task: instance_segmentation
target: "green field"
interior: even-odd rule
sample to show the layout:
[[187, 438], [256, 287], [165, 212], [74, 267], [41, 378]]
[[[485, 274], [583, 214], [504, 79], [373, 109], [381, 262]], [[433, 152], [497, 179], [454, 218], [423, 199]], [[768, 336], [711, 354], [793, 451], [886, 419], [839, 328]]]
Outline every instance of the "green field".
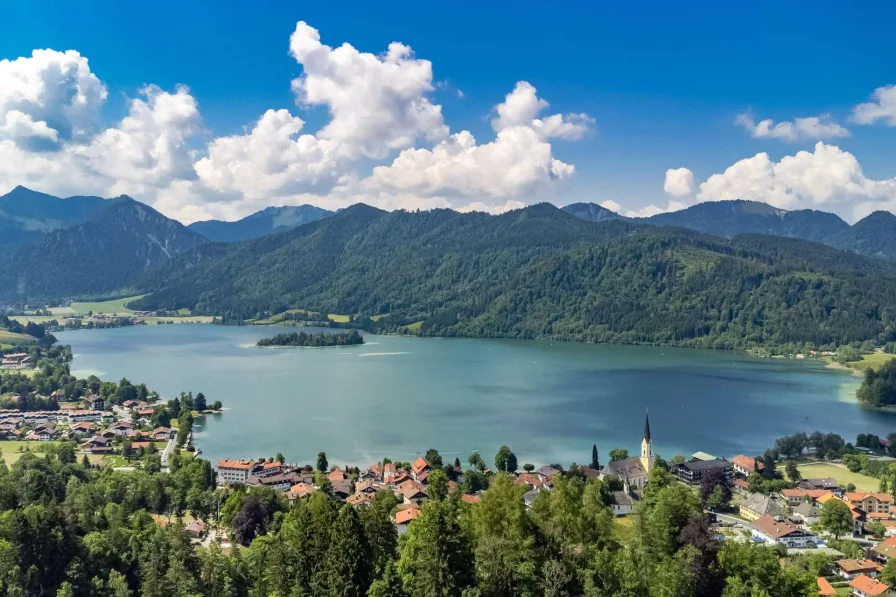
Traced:
[[629, 545], [632, 541], [635, 535], [634, 520], [633, 515], [622, 517], [614, 517], [613, 534], [615, 539], [620, 543], [624, 545]]
[[124, 306], [126, 303], [141, 298], [146, 295], [137, 295], [108, 301], [96, 302], [73, 302], [71, 305], [71, 312], [75, 313], [84, 314], [91, 312], [95, 314], [114, 314], [125, 315], [134, 312]]
[[[255, 325], [266, 325], [277, 324], [284, 320], [286, 314], [293, 313], [309, 314], [309, 311], [302, 309], [291, 309], [274, 315], [268, 318], [253, 320], [248, 320]], [[334, 322], [345, 323], [350, 321], [350, 315], [340, 314], [327, 314], [327, 317]]]
[[869, 367], [875, 370], [877, 370], [887, 362], [896, 357], [896, 355], [888, 353], [873, 353], [864, 355], [863, 355], [861, 360], [845, 363], [849, 367], [863, 371]]
[[418, 321], [402, 327], [411, 332], [418, 333], [422, 325], [423, 321]]
[[10, 332], [4, 328], [0, 328], [0, 344], [14, 346], [12, 345], [32, 344], [37, 340], [33, 337], [25, 334], [21, 334]]
[[[878, 490], [880, 480], [860, 473], [853, 473], [843, 466], [829, 463], [808, 463], [797, 465], [802, 478], [817, 478], [830, 477], [834, 479], [842, 486], [845, 487], [850, 483], [854, 484], [858, 491], [867, 491], [874, 492]], [[778, 467], [783, 474], [784, 465], [782, 465]]]

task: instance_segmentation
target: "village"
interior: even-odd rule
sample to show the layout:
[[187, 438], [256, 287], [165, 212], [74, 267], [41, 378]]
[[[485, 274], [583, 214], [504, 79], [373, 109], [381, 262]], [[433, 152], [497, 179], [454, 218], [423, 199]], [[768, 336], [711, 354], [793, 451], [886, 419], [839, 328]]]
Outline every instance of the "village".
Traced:
[[[783, 555], [816, 552], [830, 558], [831, 573], [817, 578], [819, 595], [896, 596], [894, 588], [876, 579], [890, 559], [896, 557], [896, 504], [891, 493], [862, 491], [842, 486], [832, 478], [802, 478], [794, 487], [768, 493], [751, 492], [750, 479], [764, 468], [762, 460], [741, 454], [723, 459], [698, 451], [689, 461], [663, 464], [678, 482], [696, 491], [711, 477], [722, 482], [731, 494], [730, 506], [707, 511], [719, 540], [757, 543], [778, 547]], [[276, 459], [222, 459], [216, 464], [218, 487], [267, 487], [283, 493], [291, 503], [321, 490], [356, 508], [370, 507], [378, 490], [393, 492], [398, 504], [391, 517], [401, 536], [421, 514], [423, 504], [430, 499], [432, 474], [447, 471], [447, 492], [459, 492], [461, 501], [474, 505], [481, 500], [482, 490], [469, 491], [459, 460], [445, 466], [434, 465], [422, 455], [410, 463], [376, 462], [366, 468], [326, 466], [326, 456], [320, 454], [317, 467], [286, 464]], [[526, 507], [531, 507], [540, 492], [551, 492], [558, 475], [574, 474], [589, 479], [599, 479], [613, 488], [610, 508], [619, 521], [635, 514], [659, 459], [654, 454], [649, 422], [645, 420], [640, 456], [614, 459], [602, 467], [597, 461], [568, 472], [558, 466], [526, 467], [524, 471], [508, 470], [514, 477], [514, 483], [523, 488]], [[842, 530], [833, 532], [823, 523], [825, 504], [833, 502], [849, 515]], [[836, 548], [846, 536], [857, 553], [845, 554]], [[481, 473], [492, 474], [487, 467]]]

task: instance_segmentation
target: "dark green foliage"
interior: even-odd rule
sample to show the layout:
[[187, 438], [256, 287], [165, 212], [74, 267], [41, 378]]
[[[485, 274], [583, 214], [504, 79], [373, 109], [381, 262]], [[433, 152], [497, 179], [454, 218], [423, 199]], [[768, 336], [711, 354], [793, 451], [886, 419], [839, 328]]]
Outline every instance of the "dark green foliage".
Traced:
[[497, 452], [495, 459], [495, 466], [498, 471], [503, 472], [515, 472], [518, 467], [517, 457], [515, 455], [506, 445], [502, 445]]
[[364, 340], [357, 330], [352, 330], [351, 332], [343, 333], [308, 333], [302, 332], [294, 333], [282, 333], [270, 338], [265, 338], [258, 340], [257, 345], [261, 347], [268, 346], [322, 347], [356, 345], [363, 344]]
[[0, 265], [0, 296], [24, 302], [41, 298], [108, 295], [131, 287], [147, 269], [165, 263], [175, 254], [206, 242], [201, 235], [162, 215], [150, 207], [124, 196], [107, 202], [86, 221], [71, 228], [57, 230], [47, 234], [39, 244], [21, 249], [8, 255]]
[[78, 224], [87, 220], [91, 215], [104, 206], [104, 200], [98, 197], [73, 197], [62, 199], [42, 193], [36, 192], [21, 186], [0, 197], [0, 253], [8, 253], [18, 248], [39, 244], [44, 233]]
[[863, 382], [857, 392], [858, 399], [864, 403], [874, 406], [886, 406], [896, 404], [896, 358], [886, 362], [877, 372], [870, 368], [865, 371]]
[[[447, 210], [387, 213], [362, 205], [285, 233], [229, 245], [208, 244], [181, 255], [144, 279], [140, 286], [153, 293], [133, 305], [139, 308], [186, 308], [234, 321], [293, 308], [360, 315], [355, 324], [385, 331], [401, 331], [406, 324], [421, 322], [419, 334], [448, 336], [549, 337], [583, 341], [674, 344], [718, 348], [837, 346], [868, 340], [881, 343], [896, 340], [896, 270], [891, 265], [801, 240], [748, 234], [727, 240], [672, 228], [641, 225], [621, 220], [588, 223], [544, 203], [499, 216], [460, 214]], [[364, 317], [389, 313], [375, 322]]]

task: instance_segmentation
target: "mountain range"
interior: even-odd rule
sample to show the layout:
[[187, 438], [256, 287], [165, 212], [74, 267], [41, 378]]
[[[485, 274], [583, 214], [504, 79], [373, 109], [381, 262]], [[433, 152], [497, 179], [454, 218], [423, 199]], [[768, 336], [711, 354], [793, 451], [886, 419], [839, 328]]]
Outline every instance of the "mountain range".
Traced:
[[[896, 216], [888, 212], [875, 212], [851, 226], [835, 214], [814, 210], [783, 210], [761, 202], [741, 200], [704, 202], [679, 211], [663, 213], [645, 218], [635, 218], [630, 221], [660, 226], [672, 226], [690, 229], [707, 234], [729, 238], [741, 234], [762, 234], [791, 238], [798, 238], [823, 243], [836, 248], [887, 260], [896, 260]], [[595, 203], [577, 203], [562, 208], [567, 212], [589, 221], [601, 221], [609, 219], [627, 219]]]
[[333, 212], [310, 205], [269, 207], [237, 221], [229, 221], [211, 220], [195, 222], [187, 226], [192, 230], [198, 232], [210, 240], [222, 242], [233, 242], [251, 239], [292, 229], [304, 224], [332, 215]]
[[70, 227], [85, 221], [94, 213], [104, 205], [104, 199], [97, 197], [79, 196], [62, 199], [18, 186], [0, 198], [0, 254], [15, 248], [39, 243], [45, 233], [64, 228]]
[[[337, 213], [301, 208], [269, 209], [227, 226], [205, 222], [206, 233], [219, 239], [253, 235], [270, 227], [278, 232], [235, 242], [210, 242], [198, 226], [185, 226], [128, 197], [58, 199], [17, 189], [16, 196], [38, 197], [33, 205], [8, 210], [14, 217], [48, 226], [37, 242], [6, 251], [0, 259], [0, 300], [17, 303], [125, 294], [146, 294], [130, 306], [143, 309], [187, 309], [236, 321], [293, 308], [358, 315], [369, 327], [398, 332], [409, 326], [422, 334], [450, 336], [547, 337], [571, 340], [662, 343], [725, 348], [806, 343], [831, 346], [868, 340], [879, 343], [896, 341], [896, 263], [865, 257], [859, 252], [896, 261], [892, 246], [896, 216], [880, 211], [851, 226], [829, 213], [781, 210], [760, 203], [740, 201], [701, 204], [680, 212], [643, 219], [625, 218], [592, 203], [559, 208], [543, 203], [497, 216], [440, 209], [422, 212], [386, 212], [360, 203]], [[302, 218], [318, 218], [294, 227]]]

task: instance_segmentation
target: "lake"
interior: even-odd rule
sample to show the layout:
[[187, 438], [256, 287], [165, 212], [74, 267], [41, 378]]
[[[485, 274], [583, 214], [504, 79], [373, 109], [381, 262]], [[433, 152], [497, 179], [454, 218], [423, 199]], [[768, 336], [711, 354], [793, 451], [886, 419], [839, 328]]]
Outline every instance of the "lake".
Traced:
[[174, 324], [58, 333], [59, 340], [74, 349], [73, 371], [81, 377], [94, 373], [105, 379], [143, 382], [167, 398], [188, 390], [223, 402], [227, 412], [198, 420], [194, 441], [208, 459], [270, 457], [281, 451], [291, 462], [313, 462], [318, 451], [326, 451], [331, 464], [369, 465], [385, 456], [406, 461], [433, 446], [448, 460], [479, 450], [489, 464], [501, 443], [511, 446], [521, 463], [588, 463], [592, 444], [597, 444], [603, 462], [610, 449], [619, 447], [638, 453], [645, 413], [649, 409], [655, 451], [665, 457], [702, 451], [721, 456], [762, 453], [778, 437], [798, 431], [835, 431], [851, 442], [859, 432], [885, 434], [896, 429], [896, 415], [862, 409], [853, 398], [860, 379], [811, 360], [760, 359], [732, 352], [656, 347], [580, 344], [544, 341], [422, 338], [366, 335], [364, 346], [316, 348], [255, 348], [256, 340], [295, 328]]

